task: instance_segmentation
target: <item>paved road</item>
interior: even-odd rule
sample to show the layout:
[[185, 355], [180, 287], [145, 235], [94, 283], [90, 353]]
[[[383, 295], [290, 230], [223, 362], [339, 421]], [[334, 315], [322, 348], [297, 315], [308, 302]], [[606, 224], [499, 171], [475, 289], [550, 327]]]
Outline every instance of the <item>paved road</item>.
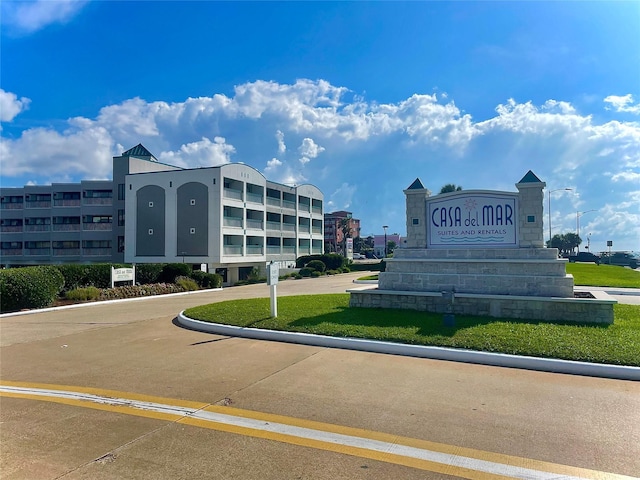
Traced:
[[[221, 337], [176, 327], [174, 317], [183, 308], [219, 300], [268, 296], [267, 286], [257, 285], [196, 294], [90, 306], [0, 318], [0, 474], [2, 479], [233, 478], [243, 479], [490, 478], [490, 474], [550, 478], [557, 474], [596, 479], [600, 471], [636, 477], [640, 475], [640, 383], [564, 375]], [[279, 283], [278, 295], [345, 291], [359, 273], [335, 277]]]

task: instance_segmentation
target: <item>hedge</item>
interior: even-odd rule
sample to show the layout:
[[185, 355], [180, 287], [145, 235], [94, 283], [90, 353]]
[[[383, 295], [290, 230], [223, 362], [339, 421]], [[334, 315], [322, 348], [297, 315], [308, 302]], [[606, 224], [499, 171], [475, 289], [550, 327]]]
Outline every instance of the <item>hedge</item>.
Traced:
[[35, 266], [29, 267], [0, 270], [0, 312], [10, 312], [25, 309], [43, 308], [52, 305], [64, 286], [64, 278], [60, 270], [53, 266]]
[[296, 268], [302, 268], [308, 265], [310, 261], [318, 260], [322, 262], [326, 267], [327, 270], [337, 270], [342, 268], [345, 264], [346, 258], [340, 255], [336, 254], [324, 254], [320, 255], [311, 255], [299, 257], [296, 261]]

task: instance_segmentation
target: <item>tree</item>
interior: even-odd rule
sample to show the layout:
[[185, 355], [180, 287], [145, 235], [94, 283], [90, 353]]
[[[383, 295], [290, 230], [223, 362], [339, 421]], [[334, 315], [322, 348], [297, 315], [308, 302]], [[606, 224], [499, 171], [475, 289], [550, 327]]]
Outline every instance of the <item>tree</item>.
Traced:
[[347, 250], [346, 246], [347, 238], [351, 238], [352, 232], [349, 218], [345, 218], [340, 220], [340, 228], [343, 237], [342, 242], [342, 252], [346, 257]]
[[461, 186], [457, 186], [454, 184], [446, 184], [441, 188], [440, 193], [440, 194], [459, 191], [463, 190]]
[[573, 252], [575, 248], [582, 243], [581, 239], [577, 234], [573, 233], [568, 233], [566, 234], [557, 234], [552, 237], [551, 241], [546, 242], [548, 248], [557, 248], [561, 254], [569, 254]]
[[396, 242], [391, 240], [387, 242], [387, 252], [389, 253], [393, 253], [393, 252], [397, 246]]

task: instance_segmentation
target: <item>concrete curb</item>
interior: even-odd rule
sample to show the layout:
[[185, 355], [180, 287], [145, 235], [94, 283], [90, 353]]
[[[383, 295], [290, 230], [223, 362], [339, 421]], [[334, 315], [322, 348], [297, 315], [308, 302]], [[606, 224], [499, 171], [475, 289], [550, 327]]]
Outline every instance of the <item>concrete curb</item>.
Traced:
[[376, 353], [399, 355], [486, 365], [525, 369], [539, 371], [626, 380], [640, 381], [640, 367], [621, 366], [512, 355], [448, 348], [400, 344], [389, 342], [349, 338], [321, 336], [303, 333], [287, 332], [232, 326], [195, 320], [185, 316], [183, 310], [176, 319], [183, 326], [190, 329], [226, 336], [293, 343], [321, 347], [346, 349]]

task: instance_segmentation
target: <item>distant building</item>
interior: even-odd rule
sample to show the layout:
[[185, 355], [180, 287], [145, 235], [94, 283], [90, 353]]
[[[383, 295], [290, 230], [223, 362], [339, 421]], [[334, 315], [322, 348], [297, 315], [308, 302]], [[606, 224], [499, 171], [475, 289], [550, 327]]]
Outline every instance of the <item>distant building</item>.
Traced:
[[324, 215], [324, 247], [325, 253], [337, 253], [344, 254], [343, 250], [343, 245], [344, 237], [342, 229], [342, 222], [346, 219], [351, 232], [351, 238], [356, 238], [360, 236], [360, 220], [356, 219], [352, 217], [352, 212], [342, 211], [337, 211]]
[[[385, 235], [374, 235], [374, 254], [379, 258], [383, 258], [385, 251]], [[401, 247], [402, 243], [402, 237], [398, 234], [387, 234], [386, 236], [387, 244], [392, 241], [395, 242], [397, 248]], [[392, 253], [391, 251], [387, 253]]]
[[267, 263], [276, 262], [285, 267], [294, 265], [297, 256], [323, 252], [323, 193], [312, 184], [292, 187], [269, 181], [257, 170], [242, 164], [228, 164], [216, 167], [185, 169], [160, 163], [144, 146], [139, 145], [113, 158], [113, 181], [83, 181], [77, 184], [57, 184], [16, 188], [1, 188], [0, 262], [4, 265], [33, 265], [63, 263], [161, 263], [184, 262], [222, 274], [227, 285], [245, 277], [254, 267], [264, 272]]

